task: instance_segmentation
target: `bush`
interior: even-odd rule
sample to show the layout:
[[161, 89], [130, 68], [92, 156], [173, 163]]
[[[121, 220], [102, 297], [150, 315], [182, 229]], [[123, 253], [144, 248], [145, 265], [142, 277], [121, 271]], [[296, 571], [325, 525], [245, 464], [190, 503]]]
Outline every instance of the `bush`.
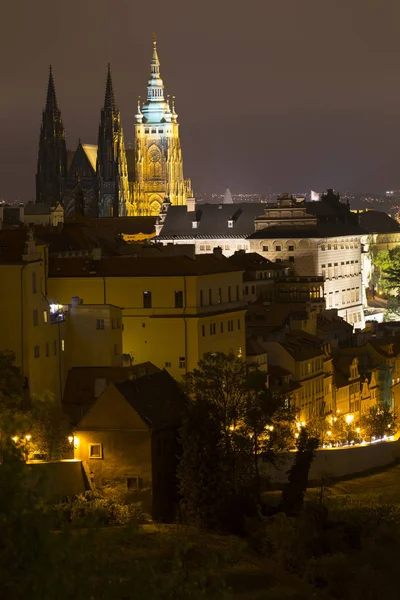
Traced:
[[110, 494], [107, 496], [99, 490], [92, 490], [76, 496], [66, 502], [58, 504], [55, 509], [58, 514], [58, 524], [60, 525], [67, 522], [76, 527], [113, 526], [118, 526], [130, 524], [139, 524], [145, 522], [146, 519], [140, 503], [132, 503], [128, 504], [122, 503], [117, 495]]

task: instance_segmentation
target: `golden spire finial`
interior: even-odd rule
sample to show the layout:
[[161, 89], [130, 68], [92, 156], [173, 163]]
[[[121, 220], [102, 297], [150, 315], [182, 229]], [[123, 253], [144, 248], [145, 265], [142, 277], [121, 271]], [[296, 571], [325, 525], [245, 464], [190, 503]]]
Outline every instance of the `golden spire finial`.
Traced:
[[155, 32], [153, 32], [153, 45], [156, 46], [157, 40], [157, 36]]

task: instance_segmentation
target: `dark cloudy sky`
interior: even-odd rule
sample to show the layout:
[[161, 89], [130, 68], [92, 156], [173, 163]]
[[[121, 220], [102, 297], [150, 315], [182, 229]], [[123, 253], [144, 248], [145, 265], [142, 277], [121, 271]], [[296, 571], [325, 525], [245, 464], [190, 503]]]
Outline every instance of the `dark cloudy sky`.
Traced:
[[151, 51], [152, 31], [157, 31], [162, 77], [169, 93], [176, 94], [184, 156], [185, 175], [192, 177], [194, 190], [221, 191], [228, 185], [233, 192], [302, 191], [331, 187], [358, 191], [400, 188], [400, 45], [399, 40], [400, 0], [240, 0], [140, 0], [13, 0], [2, 7], [0, 46], [0, 197], [25, 201], [33, 197], [41, 110], [44, 104], [49, 62], [53, 65], [58, 98], [66, 130], [68, 147], [74, 147], [79, 139], [95, 144], [108, 60], [112, 63], [114, 86], [127, 142], [133, 139], [133, 119], [138, 95], [145, 95]]

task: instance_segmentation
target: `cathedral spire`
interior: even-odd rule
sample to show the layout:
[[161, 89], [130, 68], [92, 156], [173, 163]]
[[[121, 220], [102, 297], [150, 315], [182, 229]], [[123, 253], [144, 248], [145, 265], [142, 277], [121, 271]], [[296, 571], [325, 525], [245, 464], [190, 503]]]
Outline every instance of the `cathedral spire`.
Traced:
[[117, 111], [114, 92], [113, 88], [111, 70], [111, 66], [109, 62], [108, 64], [107, 77], [106, 86], [104, 106], [104, 110], [111, 112], [116, 113]]
[[36, 201], [52, 206], [56, 206], [62, 200], [62, 191], [63, 181], [66, 175], [67, 161], [67, 157], [65, 137], [65, 131], [57, 101], [53, 73], [50, 65], [49, 71], [46, 102], [45, 108], [42, 113], [42, 120], [39, 143], [38, 164], [36, 178]]
[[52, 71], [52, 67], [50, 64], [49, 69], [49, 76], [48, 81], [47, 94], [45, 110], [48, 113], [54, 113], [58, 111], [57, 99], [56, 96], [54, 80]]

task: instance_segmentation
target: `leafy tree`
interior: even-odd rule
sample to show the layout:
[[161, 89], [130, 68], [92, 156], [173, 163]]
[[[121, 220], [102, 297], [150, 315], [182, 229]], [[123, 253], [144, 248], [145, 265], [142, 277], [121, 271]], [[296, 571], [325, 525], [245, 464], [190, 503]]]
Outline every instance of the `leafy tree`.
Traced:
[[31, 450], [37, 453], [45, 454], [48, 460], [56, 458], [61, 458], [67, 454], [70, 449], [68, 442], [68, 437], [70, 434], [70, 426], [67, 418], [64, 414], [60, 403], [56, 400], [52, 394], [48, 393], [41, 396], [32, 397], [32, 408], [28, 418], [29, 435], [31, 436]]
[[298, 514], [303, 506], [305, 492], [307, 488], [309, 471], [319, 443], [317, 438], [310, 436], [306, 428], [301, 428], [299, 436], [297, 440], [297, 449], [294, 462], [288, 473], [288, 483], [283, 490], [281, 500], [280, 509], [287, 514]]
[[290, 411], [285, 415], [279, 399], [273, 397], [267, 389], [265, 375], [255, 368], [247, 366], [241, 359], [221, 353], [208, 353], [202, 358], [197, 369], [186, 376], [186, 388], [192, 400], [181, 431], [182, 455], [178, 471], [182, 501], [181, 505], [186, 517], [204, 526], [231, 528], [227, 521], [236, 514], [238, 523], [247, 511], [254, 511], [260, 496], [261, 480], [259, 469], [259, 459], [271, 460], [276, 450], [283, 447], [291, 434]]
[[24, 388], [24, 382], [19, 368], [15, 366], [15, 356], [13, 352], [5, 350], [0, 352], [0, 415], [10, 411], [17, 412], [21, 412], [27, 408], [26, 394]]
[[395, 434], [397, 430], [397, 419], [395, 414], [385, 402], [381, 402], [376, 405], [371, 407], [362, 420], [362, 425], [366, 432], [366, 434], [370, 439], [375, 438], [382, 439], [385, 435], [389, 436]]

